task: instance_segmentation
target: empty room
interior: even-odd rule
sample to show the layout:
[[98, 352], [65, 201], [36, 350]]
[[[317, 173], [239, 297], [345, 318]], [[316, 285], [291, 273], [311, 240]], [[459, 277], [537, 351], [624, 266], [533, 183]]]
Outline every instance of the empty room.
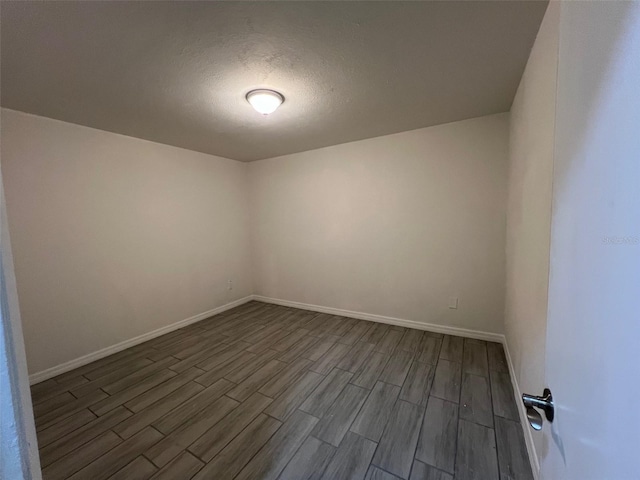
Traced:
[[0, 226], [0, 479], [9, 480], [640, 480], [640, 362], [640, 1], [0, 1]]

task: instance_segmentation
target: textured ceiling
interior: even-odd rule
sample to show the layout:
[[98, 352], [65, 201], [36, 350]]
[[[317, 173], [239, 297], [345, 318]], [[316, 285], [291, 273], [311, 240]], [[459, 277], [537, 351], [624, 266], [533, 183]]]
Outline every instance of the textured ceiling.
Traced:
[[[4, 107], [244, 161], [260, 159], [509, 110], [547, 4], [543, 1], [315, 2], [1, 2], [1, 7], [1, 100]], [[244, 99], [247, 90], [270, 87], [283, 93], [287, 100], [275, 114], [262, 118]]]

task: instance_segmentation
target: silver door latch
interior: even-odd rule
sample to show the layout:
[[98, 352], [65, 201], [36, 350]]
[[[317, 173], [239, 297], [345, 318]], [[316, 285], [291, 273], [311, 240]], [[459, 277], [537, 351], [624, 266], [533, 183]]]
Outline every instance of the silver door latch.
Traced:
[[544, 388], [543, 396], [538, 396], [527, 394], [526, 393], [521, 396], [525, 407], [526, 408], [527, 418], [531, 426], [535, 430], [541, 430], [543, 422], [541, 414], [536, 409], [544, 411], [546, 419], [550, 422], [552, 422], [554, 418], [554, 409], [553, 398], [551, 392], [548, 388]]

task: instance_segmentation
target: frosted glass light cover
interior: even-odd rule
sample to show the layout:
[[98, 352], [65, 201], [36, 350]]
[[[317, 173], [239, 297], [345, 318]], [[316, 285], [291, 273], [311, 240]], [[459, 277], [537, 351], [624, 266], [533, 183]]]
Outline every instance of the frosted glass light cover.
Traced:
[[284, 101], [284, 97], [277, 92], [270, 90], [253, 90], [246, 95], [247, 100], [257, 112], [266, 115], [273, 113]]

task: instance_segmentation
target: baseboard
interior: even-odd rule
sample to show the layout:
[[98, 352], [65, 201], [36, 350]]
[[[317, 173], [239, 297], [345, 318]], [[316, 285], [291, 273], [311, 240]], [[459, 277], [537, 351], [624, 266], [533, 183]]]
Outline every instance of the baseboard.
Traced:
[[177, 322], [108, 347], [64, 363], [30, 375], [29, 380], [31, 385], [35, 384], [95, 361], [144, 342], [207, 318], [248, 302], [252, 300], [254, 296], [250, 295], [245, 297]]
[[532, 430], [529, 425], [528, 421], [526, 417], [526, 412], [521, 401], [522, 393], [517, 380], [513, 363], [505, 336], [503, 343], [504, 348], [513, 387], [516, 403], [519, 413], [521, 426], [523, 429], [526, 446], [530, 461], [534, 480], [540, 480], [540, 466], [533, 438]]
[[505, 337], [501, 334], [480, 331], [462, 328], [439, 325], [379, 315], [321, 306], [274, 298], [257, 295], [253, 295], [252, 298], [257, 301], [295, 308], [365, 320], [434, 332], [496, 342], [503, 343]]

